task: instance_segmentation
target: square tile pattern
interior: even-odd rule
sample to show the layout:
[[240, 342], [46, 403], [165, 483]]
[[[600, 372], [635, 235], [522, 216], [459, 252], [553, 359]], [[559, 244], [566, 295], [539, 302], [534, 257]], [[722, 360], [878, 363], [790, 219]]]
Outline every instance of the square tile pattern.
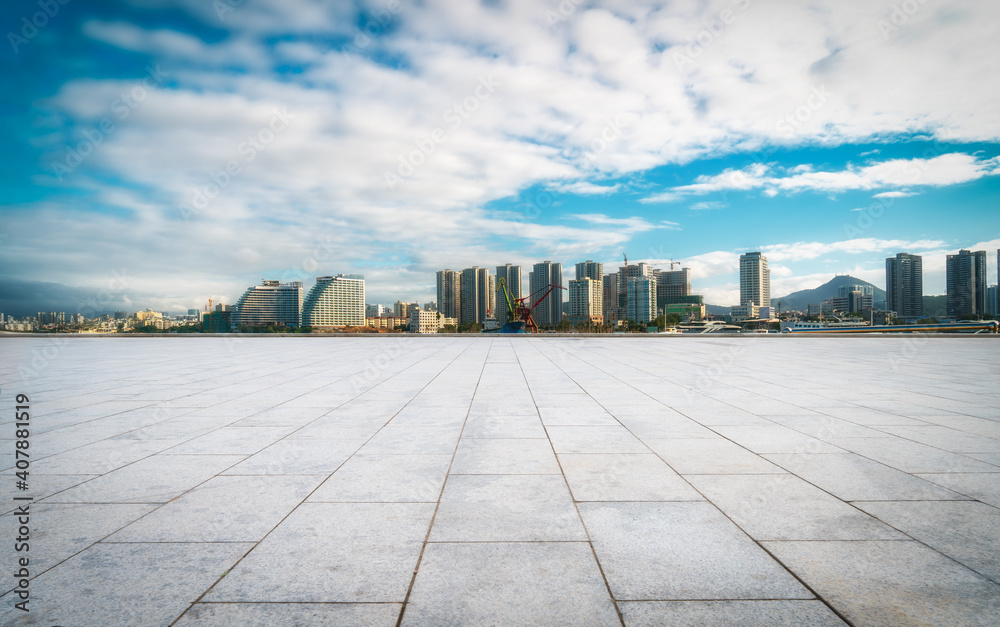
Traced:
[[[17, 579], [0, 581], [0, 624], [203, 625], [792, 625], [995, 624], [1000, 612], [1000, 398], [997, 336], [909, 338], [442, 336], [65, 338], [0, 335], [0, 472], [3, 476], [2, 529], [21, 526], [16, 506], [30, 502], [30, 552], [0, 551], [11, 574], [18, 558], [29, 557], [30, 613], [18, 609]], [[17, 393], [31, 398], [31, 467], [26, 491], [16, 488], [12, 406]]]

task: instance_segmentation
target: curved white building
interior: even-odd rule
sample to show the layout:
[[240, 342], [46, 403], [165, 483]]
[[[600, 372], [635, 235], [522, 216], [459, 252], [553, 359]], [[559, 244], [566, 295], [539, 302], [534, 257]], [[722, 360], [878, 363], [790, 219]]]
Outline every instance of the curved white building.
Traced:
[[365, 326], [365, 283], [363, 275], [339, 275], [335, 277], [328, 276], [317, 278], [317, 283], [310, 291], [304, 300], [302, 322], [303, 326], [321, 327]]
[[263, 280], [262, 285], [252, 286], [245, 291], [236, 304], [231, 319], [231, 328], [236, 329], [242, 326], [254, 327], [259, 326], [299, 326], [301, 319], [303, 293], [302, 282], [281, 283], [276, 280]]

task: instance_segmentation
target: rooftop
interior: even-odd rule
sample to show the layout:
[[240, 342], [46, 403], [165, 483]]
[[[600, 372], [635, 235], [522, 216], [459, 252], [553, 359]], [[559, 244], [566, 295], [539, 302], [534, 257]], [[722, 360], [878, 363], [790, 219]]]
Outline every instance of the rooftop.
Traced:
[[[9, 591], [0, 610], [1, 624], [144, 625], [748, 624], [782, 625], [995, 624], [1000, 611], [1000, 348], [995, 337], [757, 337], [548, 338], [544, 337], [296, 337], [0, 338], [0, 401], [3, 435], [5, 591], [18, 584], [12, 575], [16, 557], [30, 556], [30, 614], [16, 610]], [[26, 492], [14, 488], [14, 395], [29, 395], [31, 467]], [[30, 553], [14, 554], [14, 497], [30, 495]]]

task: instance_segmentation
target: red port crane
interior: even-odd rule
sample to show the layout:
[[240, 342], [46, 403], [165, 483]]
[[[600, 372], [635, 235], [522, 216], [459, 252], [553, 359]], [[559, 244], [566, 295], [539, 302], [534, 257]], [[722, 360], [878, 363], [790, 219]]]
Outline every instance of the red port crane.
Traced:
[[[516, 333], [523, 332], [538, 333], [538, 328], [533, 318], [533, 311], [556, 289], [566, 289], [560, 285], [554, 283], [540, 288], [534, 293], [526, 297], [518, 298], [513, 298], [504, 278], [500, 277], [497, 287], [499, 293], [502, 289], [508, 312], [508, 322], [500, 329], [500, 333]], [[541, 296], [534, 300], [534, 296], [544, 291]]]

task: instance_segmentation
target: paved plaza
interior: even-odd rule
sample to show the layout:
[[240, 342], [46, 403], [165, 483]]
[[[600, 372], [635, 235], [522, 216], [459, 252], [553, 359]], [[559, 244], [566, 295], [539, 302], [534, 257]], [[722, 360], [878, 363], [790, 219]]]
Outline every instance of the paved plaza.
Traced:
[[[0, 337], [0, 467], [4, 468], [0, 624], [85, 626], [358, 625], [998, 625], [1000, 613], [1000, 337], [501, 337], [382, 337]], [[30, 398], [30, 474], [25, 491], [15, 489], [15, 395]], [[30, 495], [30, 551], [15, 553], [18, 497]], [[15, 608], [17, 558], [30, 556], [29, 614]]]

